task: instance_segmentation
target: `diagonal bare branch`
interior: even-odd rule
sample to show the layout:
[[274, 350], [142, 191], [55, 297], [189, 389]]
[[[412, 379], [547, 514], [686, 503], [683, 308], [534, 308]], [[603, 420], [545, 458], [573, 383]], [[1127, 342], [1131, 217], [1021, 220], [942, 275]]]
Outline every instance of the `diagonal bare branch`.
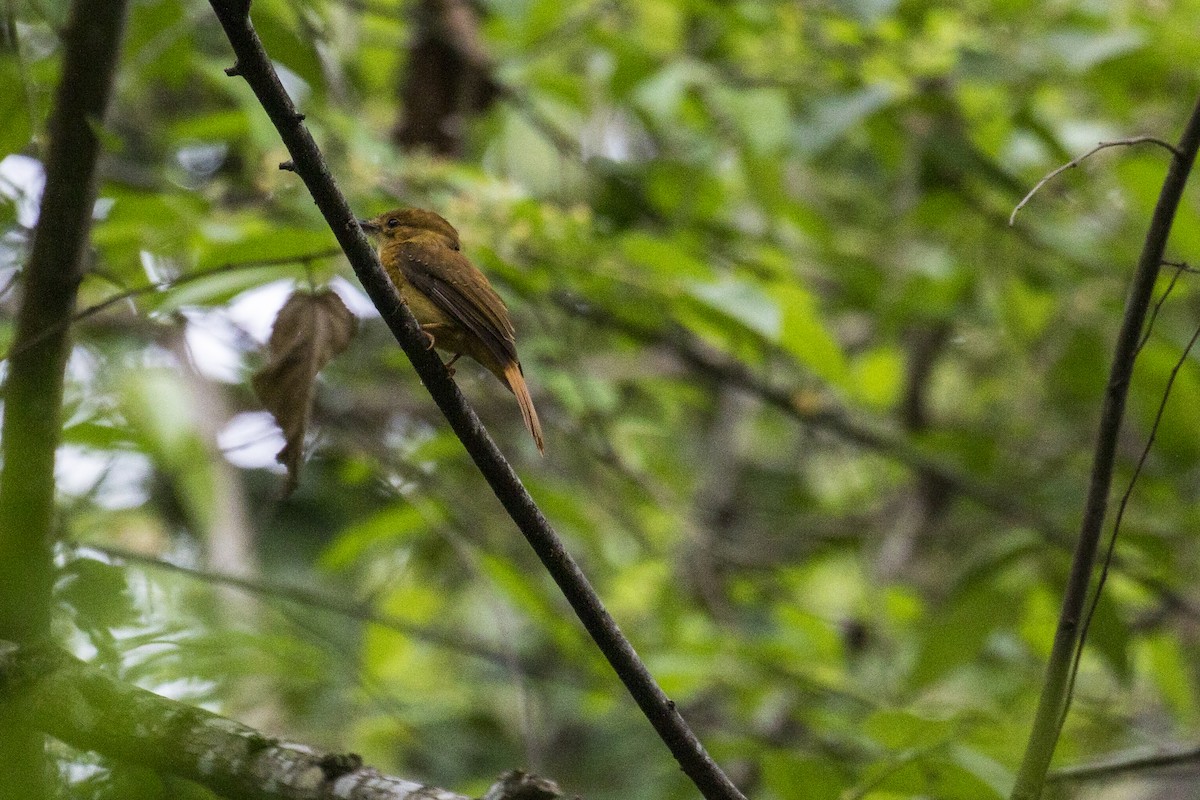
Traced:
[[304, 181], [364, 287], [444, 415], [496, 495], [545, 566], [587, 630], [667, 747], [704, 796], [713, 800], [743, 800], [743, 795], [713, 760], [645, 666], [514, 471], [446, 371], [439, 357], [425, 346], [426, 338], [382, 270], [377, 256], [332, 177], [326, 162], [283, 86], [251, 22], [247, 0], [209, 0], [238, 59], [226, 73], [244, 77], [276, 127], [291, 156], [290, 168]]

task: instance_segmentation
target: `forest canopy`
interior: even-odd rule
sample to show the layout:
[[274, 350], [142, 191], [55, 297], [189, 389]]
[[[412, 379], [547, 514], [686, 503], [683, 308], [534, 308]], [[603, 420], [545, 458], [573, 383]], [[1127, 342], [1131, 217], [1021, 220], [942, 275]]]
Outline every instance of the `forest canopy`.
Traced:
[[[546, 445], [541, 457], [512, 394], [479, 363], [457, 360], [453, 379], [668, 697], [733, 783], [753, 798], [1007, 798], [1013, 790], [1042, 690], [1089, 489], [1113, 351], [1153, 214], [1200, 88], [1200, 3], [843, 1], [830, 3], [580, 0], [254, 0], [248, 13], [277, 74], [357, 218], [409, 205], [441, 214], [507, 306]], [[506, 769], [529, 770], [587, 799], [697, 797], [697, 791], [630, 698], [434, 402], [358, 279], [273, 122], [240, 69], [213, 7], [197, 0], [135, 0], [126, 13], [106, 114], [85, 119], [99, 151], [73, 315], [59, 324], [65, 357], [49, 534], [48, 632], [56, 644], [117, 680], [235, 719], [265, 735], [359, 757], [382, 772], [480, 797]], [[1200, 726], [1199, 620], [1200, 369], [1195, 354], [1200, 204], [1188, 189], [1160, 260], [1116, 448], [1100, 560], [1121, 510], [1115, 555], [1093, 607], [1045, 796], [1192, 797]], [[18, 324], [47, 193], [56, 92], [81, 76], [66, 68], [70, 2], [8, 3], [0, 28], [0, 336], [6, 380], [30, 344]], [[54, 737], [47, 746], [61, 796], [76, 798], [234, 797]], [[0, 589], [0, 640], [23, 638], [19, 595]], [[0, 578], [23, 572], [0, 501]], [[1026, 197], [1040, 179], [1103, 143], [1121, 142], [1079, 160]], [[1145, 770], [1145, 754], [1165, 755], [1172, 770]], [[24, 468], [6, 448], [5, 474]]]

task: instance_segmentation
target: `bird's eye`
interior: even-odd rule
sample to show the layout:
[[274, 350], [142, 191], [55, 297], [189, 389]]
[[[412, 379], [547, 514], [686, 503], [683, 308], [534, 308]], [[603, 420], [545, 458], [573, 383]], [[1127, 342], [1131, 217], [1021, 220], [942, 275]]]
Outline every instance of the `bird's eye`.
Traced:
[[387, 228], [392, 229], [396, 228], [399, 224], [398, 218], [392, 217], [387, 220], [386, 224]]

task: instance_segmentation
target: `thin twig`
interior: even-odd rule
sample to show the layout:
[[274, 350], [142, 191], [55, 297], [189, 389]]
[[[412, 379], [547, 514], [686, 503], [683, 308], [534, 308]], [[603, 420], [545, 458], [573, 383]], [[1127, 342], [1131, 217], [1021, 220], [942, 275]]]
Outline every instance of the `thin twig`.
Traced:
[[272, 63], [250, 21], [245, 0], [209, 0], [238, 59], [231, 71], [245, 78], [278, 131], [300, 176], [340, 243], [365, 290], [378, 309], [433, 398], [496, 495], [564, 594], [574, 611], [683, 770], [707, 799], [744, 800], [744, 796], [713, 760], [656, 681], [606, 609], [589, 582], [447, 372], [439, 356], [425, 346], [426, 337], [383, 271], [377, 254], [364, 235], [320, 151], [280, 81]]
[[188, 567], [121, 548], [91, 543], [70, 543], [77, 552], [94, 551], [124, 562], [183, 575], [209, 584], [228, 586], [254, 595], [283, 600], [377, 626], [443, 648], [466, 654], [506, 669], [514, 668], [528, 677], [541, 678], [556, 677], [543, 661], [533, 662], [522, 659], [517, 655], [495, 650], [483, 642], [469, 641], [464, 637], [457, 637], [432, 627], [407, 621], [392, 615], [376, 611], [361, 603], [340, 600], [321, 593], [297, 587], [260, 582], [225, 573]]
[[1200, 143], [1200, 99], [1189, 118], [1168, 169], [1128, 293], [1102, 405], [1091, 474], [1078, 539], [1035, 717], [1012, 795], [1015, 800], [1035, 800], [1040, 796], [1059, 736], [1073, 658], [1105, 520], [1120, 431], [1137, 349], [1171, 228]]
[[[1162, 294], [1153, 306], [1146, 324], [1144, 333], [1137, 347], [1137, 355], [1141, 352], [1151, 335], [1160, 310], [1172, 291], [1181, 276], [1186, 270], [1180, 267], [1175, 267], [1176, 271]], [[1163, 265], [1175, 266], [1164, 261]]]
[[1100, 151], [1107, 148], [1121, 146], [1130, 146], [1145, 143], [1150, 143], [1158, 145], [1166, 149], [1177, 158], [1182, 158], [1181, 153], [1176, 147], [1165, 141], [1156, 137], [1146, 136], [1139, 136], [1113, 141], [1101, 142], [1095, 147], [1087, 152], [1050, 172], [1035, 185], [1013, 210], [1009, 219], [1009, 226], [1014, 225], [1016, 215], [1046, 183], [1065, 171], [1079, 166], [1081, 162]]
[[1200, 759], [1200, 744], [1184, 749], [1168, 752], [1133, 755], [1117, 755], [1092, 764], [1085, 764], [1057, 769], [1048, 774], [1048, 780], [1054, 782], [1083, 781], [1093, 780], [1145, 770], [1184, 766], [1194, 766]]
[[[1115, 549], [1127, 505], [1154, 443], [1176, 378], [1200, 337], [1200, 327], [1198, 327], [1170, 372], [1152, 427], [1129, 482], [1120, 500], [1099, 578], [1087, 610], [1076, 647], [1061, 720], [1059, 724], [1061, 729], [1069, 709], [1085, 642], [1114, 558]], [[1176, 272], [1176, 278], [1182, 273]]]
[[244, 269], [283, 265], [291, 263], [309, 264], [314, 260], [341, 255], [341, 249], [330, 249], [303, 255], [228, 263], [205, 269], [194, 271], [166, 281], [147, 284], [122, 291], [77, 312], [69, 318], [58, 322], [40, 331], [32, 340], [15, 344], [12, 350], [1, 359], [0, 363], [18, 356], [47, 337], [119, 303], [143, 295], [163, 291], [214, 275]]
[[21, 274], [21, 270], [17, 269], [14, 269], [0, 289], [0, 299], [9, 292], [15, 284]]
[[951, 740], [943, 738], [927, 745], [907, 749], [895, 755], [887, 766], [872, 775], [857, 786], [849, 788], [840, 795], [840, 800], [862, 800], [870, 795], [888, 780], [901, 771], [924, 758], [946, 748]]
[[1172, 267], [1181, 271], [1191, 273], [1200, 273], [1200, 269], [1191, 266], [1185, 261], [1177, 261], [1163, 260], [1162, 265]]

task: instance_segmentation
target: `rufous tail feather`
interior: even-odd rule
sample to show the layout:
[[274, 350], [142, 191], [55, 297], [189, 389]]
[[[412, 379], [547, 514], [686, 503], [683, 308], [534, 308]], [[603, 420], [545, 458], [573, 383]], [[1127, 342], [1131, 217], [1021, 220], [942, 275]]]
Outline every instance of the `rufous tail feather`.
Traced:
[[544, 446], [542, 432], [538, 416], [526, 384], [520, 364], [515, 360], [504, 366], [504, 377], [506, 382], [515, 395], [522, 414], [525, 426], [531, 434], [540, 453], [544, 455]]

